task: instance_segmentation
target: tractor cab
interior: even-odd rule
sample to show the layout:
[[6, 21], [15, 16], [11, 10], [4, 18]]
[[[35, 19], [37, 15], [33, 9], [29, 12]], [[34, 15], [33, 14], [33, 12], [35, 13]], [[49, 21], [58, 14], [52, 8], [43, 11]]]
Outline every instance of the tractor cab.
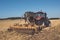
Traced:
[[40, 20], [42, 18], [46, 18], [46, 13], [40, 12], [36, 12], [35, 15], [36, 20]]

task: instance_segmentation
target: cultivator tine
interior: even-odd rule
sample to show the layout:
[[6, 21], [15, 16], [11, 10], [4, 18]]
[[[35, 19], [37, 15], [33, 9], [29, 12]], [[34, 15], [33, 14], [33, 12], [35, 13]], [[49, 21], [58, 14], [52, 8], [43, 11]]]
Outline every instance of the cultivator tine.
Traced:
[[30, 25], [33, 27], [34, 27], [34, 25]]
[[28, 27], [28, 24], [24, 24], [25, 27]]
[[22, 27], [22, 24], [18, 25]]

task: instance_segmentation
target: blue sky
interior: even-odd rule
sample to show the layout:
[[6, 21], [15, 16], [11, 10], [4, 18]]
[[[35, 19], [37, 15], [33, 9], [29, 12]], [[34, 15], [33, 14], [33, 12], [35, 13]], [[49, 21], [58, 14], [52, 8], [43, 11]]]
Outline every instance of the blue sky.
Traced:
[[0, 0], [0, 18], [15, 17], [18, 17], [23, 16], [24, 12], [29, 11], [31, 11], [36, 12], [41, 10], [42, 8], [42, 11], [47, 13], [48, 15], [48, 17], [60, 17], [60, 0]]

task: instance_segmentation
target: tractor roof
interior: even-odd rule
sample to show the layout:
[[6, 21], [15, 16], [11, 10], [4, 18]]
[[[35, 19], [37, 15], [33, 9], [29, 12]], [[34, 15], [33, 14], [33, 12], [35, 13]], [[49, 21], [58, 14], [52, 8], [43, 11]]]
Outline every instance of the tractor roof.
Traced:
[[35, 12], [38, 14], [45, 14], [47, 13], [41, 12]]
[[33, 15], [36, 14], [43, 14], [48, 15], [45, 13], [40, 11], [38, 12], [34, 12], [28, 11], [30, 12], [25, 12], [25, 13]]

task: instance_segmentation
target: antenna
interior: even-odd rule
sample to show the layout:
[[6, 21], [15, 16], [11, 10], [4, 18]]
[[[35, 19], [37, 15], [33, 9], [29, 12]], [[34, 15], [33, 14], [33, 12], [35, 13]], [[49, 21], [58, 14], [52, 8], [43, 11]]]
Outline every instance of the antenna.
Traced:
[[42, 8], [41, 11], [42, 13]]

